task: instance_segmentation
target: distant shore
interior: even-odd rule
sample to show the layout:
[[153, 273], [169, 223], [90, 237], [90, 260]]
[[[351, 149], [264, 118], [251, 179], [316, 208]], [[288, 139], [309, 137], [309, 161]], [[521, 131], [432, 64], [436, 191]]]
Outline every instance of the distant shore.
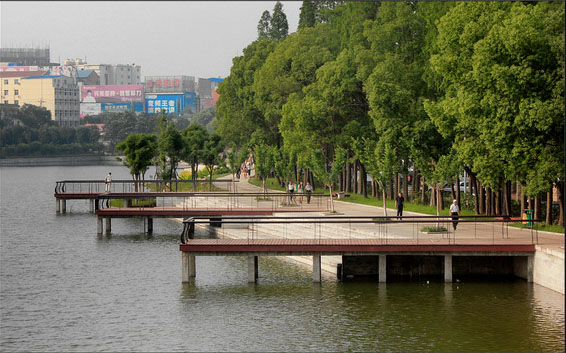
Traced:
[[25, 158], [25, 157], [5, 159], [0, 159], [0, 167], [15, 167], [38, 166], [73, 166], [96, 165], [123, 165], [121, 162], [117, 160], [117, 156], [91, 156], [86, 155], [82, 156], [71, 156], [49, 157], [37, 157]]

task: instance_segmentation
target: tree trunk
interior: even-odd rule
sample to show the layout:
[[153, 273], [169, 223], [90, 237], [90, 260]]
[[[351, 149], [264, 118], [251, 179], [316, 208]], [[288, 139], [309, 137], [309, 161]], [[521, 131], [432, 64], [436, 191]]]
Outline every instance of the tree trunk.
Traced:
[[468, 171], [470, 188], [469, 189], [471, 193], [473, 187], [474, 203], [474, 212], [475, 216], [480, 214], [479, 209], [479, 196], [478, 189], [477, 180], [475, 177], [475, 175], [471, 174]]
[[442, 192], [442, 188], [440, 185], [437, 187], [438, 197], [438, 203], [437, 208], [439, 205], [439, 209], [442, 210], [445, 208], [444, 203], [444, 201]]
[[521, 216], [526, 208], [526, 197], [523, 186], [520, 184], [518, 184], [518, 192], [520, 199], [520, 210]]
[[534, 219], [541, 219], [541, 201], [539, 196], [537, 194], [534, 199]]
[[512, 191], [512, 185], [511, 181], [507, 181], [505, 185], [506, 185], [505, 189], [506, 191], [504, 197], [504, 202], [505, 208], [506, 210], [504, 214], [507, 215], [512, 215], [512, 201], [511, 203], [512, 197], [511, 199]]
[[432, 207], [437, 205], [437, 203], [436, 186], [434, 185], [432, 186], [431, 186], [429, 206], [431, 206]]
[[334, 213], [335, 211], [333, 200], [332, 191], [332, 184], [329, 184], [328, 186], [329, 188], [329, 192], [331, 208], [331, 212]]
[[361, 165], [362, 173], [362, 192], [364, 197], [366, 198], [368, 197], [367, 182], [367, 172], [365, 167], [362, 163]]
[[354, 176], [354, 186], [352, 190], [352, 192], [358, 193], [358, 162], [357, 158], [354, 162], [354, 172], [353, 170]]
[[492, 207], [492, 193], [490, 188], [486, 188], [486, 192], [485, 203], [486, 203], [485, 210], [487, 215], [491, 215], [493, 211], [492, 210], [491, 205]]
[[460, 184], [460, 180], [458, 176], [456, 180], [457, 181], [457, 185], [456, 196], [457, 204], [460, 210], [462, 209], [461, 204], [461, 195]]
[[400, 187], [401, 182], [401, 178], [400, 173], [398, 173], [396, 174], [395, 183], [395, 192], [393, 194], [393, 198], [395, 198], [398, 194], [400, 191], [401, 187]]
[[426, 186], [424, 177], [419, 176], [419, 183], [423, 183], [420, 185], [421, 199], [421, 204], [425, 205], [425, 194]]
[[479, 214], [483, 215], [484, 213], [485, 215], [485, 206], [484, 193], [484, 189], [480, 181], [476, 179], [477, 183], [477, 193], [479, 197], [478, 203], [479, 205]]
[[343, 166], [340, 175], [340, 180], [339, 178], [340, 186], [340, 191], [345, 191], [346, 177], [346, 166]]
[[558, 192], [559, 210], [559, 217], [558, 224], [562, 226], [564, 226], [564, 181], [560, 181], [556, 182], [556, 187]]
[[387, 217], [386, 197], [386, 186], [382, 184], [381, 186], [382, 194], [383, 208], [384, 212], [384, 216]]
[[[351, 188], [350, 189], [351, 181], [351, 163], [348, 161], [346, 164], [346, 178], [345, 182], [346, 182], [345, 188], [345, 192], [348, 193], [350, 192]], [[349, 158], [349, 153], [348, 155], [348, 160]]]
[[403, 187], [405, 198], [407, 200], [409, 200], [410, 199], [408, 191], [408, 172], [407, 172], [404, 174]]
[[456, 193], [454, 186], [453, 182], [452, 184], [451, 182], [450, 189], [451, 187], [451, 192], [452, 200], [457, 200]]
[[371, 196], [372, 198], [375, 197], [375, 181], [372, 180], [371, 185]]
[[546, 224], [551, 225], [553, 220], [552, 219], [552, 213], [553, 193], [553, 187], [551, 186], [549, 191], [547, 192], [546, 205], [546, 221], [545, 219]]

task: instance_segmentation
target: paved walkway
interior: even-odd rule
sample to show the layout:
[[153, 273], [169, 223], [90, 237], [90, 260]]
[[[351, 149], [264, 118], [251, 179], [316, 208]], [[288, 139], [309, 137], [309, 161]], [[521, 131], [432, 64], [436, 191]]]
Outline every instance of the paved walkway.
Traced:
[[[471, 243], [508, 243], [523, 244], [530, 243], [534, 239], [537, 245], [543, 249], [564, 253], [564, 234], [540, 231], [531, 233], [530, 229], [525, 229], [510, 227], [506, 230], [498, 223], [475, 223], [459, 222], [458, 228], [455, 234], [451, 231], [446, 236], [455, 237], [458, 243], [466, 242]], [[337, 212], [347, 216], [383, 216], [383, 207], [365, 205], [335, 200], [335, 208]], [[388, 225], [387, 234], [399, 238], [404, 237], [408, 238], [431, 239], [442, 237], [438, 234], [427, 236], [420, 233], [419, 229], [433, 224], [413, 223], [400, 224]], [[242, 177], [237, 185], [237, 192], [258, 192], [262, 189], [249, 183], [247, 178]], [[360, 232], [370, 234], [377, 231], [375, 224], [356, 224], [355, 228]], [[429, 216], [424, 214], [412, 212], [404, 212], [404, 216]], [[388, 209], [388, 215], [394, 215], [396, 210]], [[445, 227], [452, 230], [451, 222], [446, 222]], [[348, 233], [344, 231], [339, 235], [348, 237]], [[342, 227], [353, 227], [347, 224]]]

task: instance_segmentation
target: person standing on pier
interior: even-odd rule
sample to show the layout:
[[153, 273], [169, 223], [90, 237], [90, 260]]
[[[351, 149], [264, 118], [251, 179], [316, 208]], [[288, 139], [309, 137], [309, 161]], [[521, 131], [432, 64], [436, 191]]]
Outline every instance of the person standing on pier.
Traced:
[[307, 181], [305, 188], [306, 193], [307, 197], [307, 204], [310, 204], [311, 194], [313, 189], [311, 183]]
[[111, 172], [109, 172], [107, 176], [106, 175], [104, 182], [105, 180], [105, 190], [106, 192], [110, 192], [111, 187], [112, 177]]
[[404, 201], [405, 201], [402, 193], [400, 192], [396, 198], [395, 201], [397, 209], [397, 217], [402, 217], [403, 210], [404, 206]]
[[301, 205], [303, 201], [303, 197], [304, 189], [303, 182], [300, 182], [298, 186], [297, 187], [297, 192], [299, 196], [299, 203], [301, 203]]
[[459, 208], [457, 204], [457, 200], [453, 200], [453, 204], [450, 207], [450, 212], [452, 217], [453, 223], [453, 227], [455, 231], [456, 229], [458, 224], [459, 214]]

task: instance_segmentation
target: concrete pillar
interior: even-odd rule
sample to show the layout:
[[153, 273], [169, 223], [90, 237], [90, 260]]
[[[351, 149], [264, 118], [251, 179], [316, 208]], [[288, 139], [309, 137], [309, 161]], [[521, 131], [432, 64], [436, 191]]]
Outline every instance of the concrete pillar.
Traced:
[[151, 217], [147, 217], [147, 232], [148, 234], [152, 234], [153, 232], [153, 218]]
[[92, 199], [90, 201], [90, 212], [94, 212], [95, 210], [95, 201], [96, 200]]
[[181, 251], [182, 257], [182, 282], [184, 283], [189, 282], [189, 253], [183, 251], [182, 253]]
[[56, 198], [56, 213], [59, 213], [60, 211], [60, 199], [58, 198]]
[[129, 200], [125, 199], [123, 201], [123, 208], [128, 208], [128, 201]]
[[314, 254], [313, 255], [313, 262], [312, 281], [315, 283], [320, 283], [321, 281], [321, 257], [320, 253], [316, 253]]
[[248, 255], [248, 283], [254, 283], [257, 281], [258, 275], [258, 256], [250, 255]]
[[452, 271], [452, 255], [445, 255], [444, 258], [444, 282], [447, 283], [452, 283], [452, 276], [453, 278]]
[[61, 200], [62, 208], [62, 213], [66, 213], [66, 200], [62, 199], [64, 200]]
[[196, 260], [194, 255], [190, 255], [189, 253], [188, 258], [189, 268], [188, 275], [193, 278], [196, 277]]
[[98, 216], [97, 219], [97, 234], [102, 234], [102, 230], [103, 226], [102, 224], [103, 222], [102, 217]]
[[110, 233], [111, 231], [111, 219], [112, 218], [108, 217], [106, 219], [106, 225], [105, 229], [106, 233]]
[[531, 283], [533, 282], [534, 266], [534, 255], [530, 255], [532, 256], [528, 256], [527, 263], [527, 282]]
[[386, 276], [387, 271], [386, 264], [386, 255], [379, 255], [379, 259], [378, 270], [379, 272], [378, 277], [378, 281], [381, 283], [386, 283], [387, 279], [387, 274]]

